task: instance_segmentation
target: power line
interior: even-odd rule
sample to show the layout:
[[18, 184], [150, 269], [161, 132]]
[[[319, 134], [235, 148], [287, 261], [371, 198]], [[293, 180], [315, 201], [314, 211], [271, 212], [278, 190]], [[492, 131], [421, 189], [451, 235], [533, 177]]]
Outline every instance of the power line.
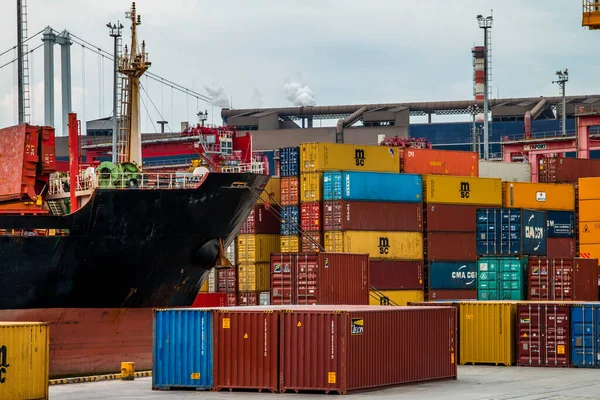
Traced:
[[[143, 96], [140, 96], [141, 103], [143, 104], [144, 108], [146, 111], [149, 116], [149, 111], [144, 101], [143, 100]], [[158, 131], [155, 125], [153, 120], [151, 119], [150, 118], [153, 127], [156, 133]], [[140, 86], [145, 93], [145, 90], [141, 84], [140, 82]], [[161, 118], [162, 120], [162, 117]]]
[[[17, 61], [18, 59], [18, 57], [2, 65], [0, 65], [0, 69], [1, 69]], [[30, 54], [36, 50], [43, 46], [43, 43], [38, 46], [27, 52], [24, 54]], [[16, 49], [16, 45], [15, 47], [12, 49]]]
[[[157, 113], [161, 119], [161, 121], [164, 121], [165, 120], [163, 116], [154, 103], [151, 98], [148, 94], [145, 87], [140, 83], [140, 88], [146, 93], [147, 97], [147, 98], [153, 106]], [[173, 133], [173, 132], [168, 123], [166, 124], [170, 132]], [[154, 122], [152, 121], [153, 126], [154, 126]], [[156, 131], [156, 126], [155, 129]]]
[[[17, 46], [15, 45], [7, 50], [1, 53], [0, 52], [0, 57], [4, 55], [17, 48]], [[42, 30], [40, 31], [34, 35], [24, 40], [23, 43], [25, 43], [30, 40], [42, 33], [45, 30]]]

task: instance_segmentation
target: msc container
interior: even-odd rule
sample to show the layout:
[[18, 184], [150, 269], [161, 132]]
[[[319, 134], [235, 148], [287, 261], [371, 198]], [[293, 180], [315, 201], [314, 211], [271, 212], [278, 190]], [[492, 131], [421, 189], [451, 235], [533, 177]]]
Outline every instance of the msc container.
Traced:
[[301, 236], [301, 247], [300, 252], [316, 252], [322, 250], [323, 242], [323, 234], [320, 232], [304, 232]]
[[280, 162], [280, 176], [282, 177], [298, 176], [299, 174], [300, 159], [299, 152], [299, 147], [287, 147], [285, 148], [281, 148], [279, 152]]
[[522, 366], [551, 367], [570, 367], [570, 357], [571, 325], [569, 316], [570, 312], [570, 305], [555, 303], [527, 303], [517, 305], [517, 320], [516, 332], [517, 340], [517, 365]]
[[577, 367], [600, 367], [600, 357], [597, 356], [600, 354], [600, 303], [583, 303], [581, 304], [573, 304], [571, 307], [571, 358], [572, 366]]
[[575, 238], [575, 213], [570, 211], [547, 211], [547, 224], [548, 238], [552, 238], [556, 237], [561, 238]]
[[423, 290], [424, 286], [423, 272], [424, 270], [423, 262], [419, 261], [370, 261], [370, 285], [379, 290]]
[[245, 235], [238, 235], [236, 245], [238, 263], [247, 263], [268, 262], [269, 260], [270, 252], [279, 252], [279, 235], [271, 234], [261, 234], [253, 235], [247, 234]]
[[492, 364], [497, 365], [501, 364], [509, 366], [515, 362], [515, 344], [516, 340], [515, 331], [516, 303], [496, 302], [461, 302], [459, 315], [460, 319], [460, 364]]
[[430, 232], [427, 234], [426, 249], [426, 256], [428, 261], [477, 261], [477, 241], [474, 233], [448, 232]]
[[423, 208], [421, 203], [375, 202], [364, 202], [354, 201], [336, 200], [334, 201], [325, 201], [323, 205], [323, 218], [325, 231], [359, 230], [408, 231], [416, 231], [421, 232], [423, 229]]
[[600, 221], [595, 222], [589, 221], [584, 222], [580, 222], [579, 227], [579, 242], [582, 244], [591, 244], [600, 243]]
[[300, 202], [318, 202], [322, 200], [322, 196], [323, 172], [307, 172], [305, 173], [301, 173], [300, 178]]
[[503, 186], [504, 197], [503, 206], [510, 208], [520, 208], [544, 210], [553, 210], [574, 211], [575, 207], [575, 192], [573, 184], [528, 183], [519, 183], [515, 182], [511, 183], [505, 182]]
[[582, 178], [578, 179], [578, 196], [579, 200], [600, 200], [600, 177], [594, 177], [592, 178]]
[[424, 199], [426, 203], [437, 204], [455, 204], [500, 206], [502, 203], [502, 183], [500, 179], [464, 177], [444, 176], [428, 175], [424, 177]]
[[278, 358], [279, 340], [278, 313], [268, 307], [245, 307], [218, 310], [214, 314], [215, 333], [214, 342], [214, 390], [231, 389], [251, 389], [275, 392], [278, 390]]
[[584, 259], [580, 258], [562, 259], [553, 259], [537, 257], [533, 257], [529, 259], [528, 278], [528, 299], [539, 301], [563, 300], [574, 301], [598, 301], [598, 287], [599, 269], [597, 259]]
[[321, 202], [312, 202], [308, 203], [302, 203], [300, 207], [300, 225], [303, 230], [309, 232], [318, 231], [322, 231], [322, 211]]
[[373, 306], [384, 305], [405, 306], [411, 302], [420, 302], [424, 301], [425, 293], [423, 290], [371, 290], [370, 295], [369, 304]]
[[585, 221], [585, 222], [594, 221], [600, 221], [600, 200], [579, 200], [579, 208], [578, 213], [580, 222]]
[[[34, 399], [48, 399], [49, 365], [49, 324], [44, 322], [0, 322], [0, 398], [9, 400]], [[6, 130], [7, 129], [0, 131], [0, 139]]]
[[548, 157], [540, 159], [538, 173], [538, 181], [544, 183], [577, 183], [579, 178], [592, 177], [596, 177], [600, 176], [600, 160], [594, 159], [562, 158], [564, 157]]
[[280, 204], [280, 178], [276, 177], [270, 177], [269, 181], [268, 181], [260, 195], [260, 199], [258, 199], [256, 204], [259, 205], [266, 203], [272, 204], [277, 205], [275, 204]]
[[577, 256], [576, 252], [575, 239], [573, 238], [548, 238], [547, 253], [547, 258], [573, 258]]
[[428, 232], [436, 231], [451, 232], [475, 232], [477, 227], [477, 210], [478, 206], [463, 205], [426, 204], [426, 223]]
[[270, 283], [270, 271], [269, 262], [264, 263], [246, 264], [240, 264], [238, 267], [238, 290], [243, 292], [254, 291], [268, 291]]
[[400, 172], [400, 153], [399, 149], [390, 147], [348, 144], [318, 143], [302, 143], [300, 147], [300, 156], [301, 160], [300, 171], [305, 172], [340, 170], [363, 171], [378, 172]]
[[448, 262], [444, 261], [442, 262], [430, 262], [428, 268], [428, 286], [429, 290], [436, 289], [468, 290], [477, 288], [477, 261], [470, 261]]
[[527, 257], [520, 258], [512, 257], [481, 257], [478, 261], [478, 300], [526, 300], [525, 288], [526, 282], [526, 272], [528, 261]]
[[227, 307], [228, 305], [227, 293], [220, 292], [218, 293], [199, 293], [196, 297], [191, 307], [197, 308], [220, 307]]
[[479, 160], [479, 177], [484, 178], [499, 178], [504, 182], [531, 182], [531, 167], [529, 163], [523, 163], [501, 162]]
[[298, 206], [282, 206], [280, 229], [281, 235], [289, 236], [292, 235], [298, 235], [299, 231], [300, 218]]
[[239, 292], [238, 295], [237, 302], [237, 306], [258, 306], [259, 304], [259, 292], [255, 291], [249, 291], [247, 292]]
[[281, 314], [280, 321], [281, 340], [280, 355], [280, 391], [313, 391], [336, 392], [341, 394], [387, 386], [443, 379], [457, 379], [455, 357], [456, 311], [450, 307], [369, 307], [347, 306], [341, 307], [322, 306], [317, 308], [311, 307], [297, 308]]
[[213, 388], [213, 342], [214, 330], [212, 313], [208, 310], [188, 309], [162, 309], [153, 311], [153, 348], [152, 389], [168, 389], [180, 388], [209, 389]]
[[300, 240], [299, 236], [281, 236], [280, 239], [280, 251], [283, 252], [299, 252], [300, 250]]
[[278, 234], [280, 230], [279, 207], [272, 205], [258, 205], [253, 208], [245, 222], [242, 225], [239, 232], [241, 234]]
[[227, 293], [236, 292], [237, 288], [236, 270], [233, 268], [224, 268], [222, 269], [217, 269], [217, 292], [225, 292]]
[[279, 253], [271, 255], [271, 304], [360, 304], [364, 305], [368, 304], [369, 294], [369, 256], [364, 254], [304, 253]]
[[428, 295], [429, 300], [434, 302], [439, 301], [446, 301], [469, 300], [477, 300], [477, 289], [473, 290], [429, 290]]
[[299, 178], [297, 177], [286, 177], [281, 179], [281, 200], [280, 204], [283, 206], [296, 206], [300, 203], [299, 186], [300, 188]]
[[324, 233], [324, 247], [326, 251], [331, 252], [364, 253], [369, 254], [371, 258], [376, 259], [411, 260], [423, 260], [423, 233], [417, 232], [364, 231], [330, 231]]
[[478, 161], [479, 157], [477, 152], [425, 149], [415, 149], [411, 148], [402, 150], [402, 154], [401, 163], [403, 172], [408, 173], [442, 175], [465, 176], [475, 177], [479, 176], [479, 165]]
[[365, 172], [332, 171], [323, 173], [323, 199], [327, 201], [336, 200], [362, 201], [393, 202], [405, 202], [420, 203], [422, 200], [422, 180], [420, 175]]

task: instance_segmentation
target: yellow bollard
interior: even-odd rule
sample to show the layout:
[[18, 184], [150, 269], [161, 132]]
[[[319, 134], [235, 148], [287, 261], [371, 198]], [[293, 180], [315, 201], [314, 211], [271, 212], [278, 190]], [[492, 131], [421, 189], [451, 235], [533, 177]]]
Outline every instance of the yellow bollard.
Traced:
[[121, 380], [134, 380], [135, 376], [135, 366], [134, 362], [122, 362], [121, 365]]

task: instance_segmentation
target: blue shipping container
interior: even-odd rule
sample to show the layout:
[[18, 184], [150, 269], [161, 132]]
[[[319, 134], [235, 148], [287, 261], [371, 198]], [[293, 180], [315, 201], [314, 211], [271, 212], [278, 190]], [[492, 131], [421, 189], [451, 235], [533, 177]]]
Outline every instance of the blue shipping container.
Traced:
[[566, 211], [547, 211], [547, 219], [548, 237], [556, 237], [571, 238], [575, 237], [575, 221], [574, 212]]
[[153, 310], [153, 359], [152, 386], [157, 389], [182, 388], [209, 389], [213, 388], [213, 318], [211, 312], [205, 310], [191, 309], [175, 309], [171, 310]]
[[300, 167], [299, 162], [300, 156], [299, 147], [288, 147], [284, 148], [281, 148], [279, 153], [280, 161], [280, 176], [283, 177], [295, 176], [299, 176], [300, 170], [299, 172]]
[[281, 210], [281, 220], [280, 231], [281, 235], [285, 236], [296, 235], [299, 233], [299, 206], [284, 206]]
[[429, 265], [428, 277], [429, 275], [429, 289], [468, 289], [477, 290], [477, 262], [467, 261], [464, 262], [431, 262]]
[[332, 200], [376, 201], [405, 202], [417, 203], [422, 201], [422, 176], [413, 174], [387, 173], [363, 172], [329, 171], [323, 173], [323, 197], [325, 201]]
[[600, 367], [600, 303], [589, 303], [571, 306], [571, 358], [572, 366], [579, 367]]

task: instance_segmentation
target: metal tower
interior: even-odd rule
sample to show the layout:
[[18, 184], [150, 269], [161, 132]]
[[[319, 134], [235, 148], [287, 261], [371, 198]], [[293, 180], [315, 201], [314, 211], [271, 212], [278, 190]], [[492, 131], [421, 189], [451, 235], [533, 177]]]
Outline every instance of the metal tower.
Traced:
[[551, 82], [558, 84], [561, 90], [562, 100], [562, 136], [566, 136], [566, 84], [569, 78], [568, 72], [568, 68], [563, 71], [557, 71], [556, 74], [558, 76], [558, 80]]
[[477, 19], [479, 26], [484, 32], [484, 55], [485, 59], [484, 68], [484, 78], [485, 76], [484, 85], [484, 159], [489, 160], [489, 100], [490, 94], [489, 83], [491, 80], [491, 31], [493, 20], [493, 16], [484, 17], [478, 14]]
[[120, 81], [118, 76], [119, 72], [119, 64], [120, 50], [122, 46], [122, 39], [121, 30], [123, 26], [119, 21], [115, 24], [108, 23], [106, 26], [110, 29], [110, 36], [114, 38], [114, 52], [113, 56], [114, 60], [113, 73], [113, 111], [112, 115], [113, 119], [112, 144], [112, 162], [117, 164], [118, 160], [117, 158], [118, 152], [118, 111], [120, 108], [119, 97], [118, 95], [121, 91]]
[[18, 124], [30, 123], [30, 77], [29, 66], [28, 45], [24, 42], [28, 39], [27, 20], [27, 7], [26, 0], [17, 0], [17, 57], [18, 71], [17, 75], [18, 79]]

